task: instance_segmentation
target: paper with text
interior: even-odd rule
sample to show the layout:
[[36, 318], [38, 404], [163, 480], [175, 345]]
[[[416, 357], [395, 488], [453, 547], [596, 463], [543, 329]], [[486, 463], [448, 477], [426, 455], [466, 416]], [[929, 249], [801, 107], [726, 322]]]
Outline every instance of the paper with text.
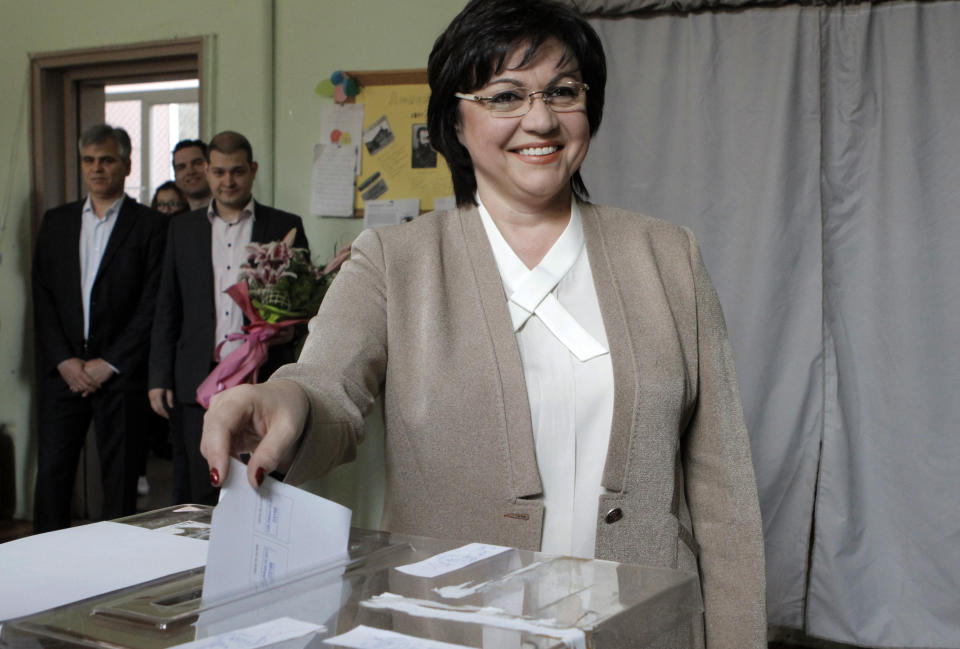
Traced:
[[354, 192], [357, 167], [359, 160], [359, 145], [354, 144], [348, 145], [318, 143], [314, 147], [314, 157], [311, 184], [311, 215], [343, 217], [352, 217], [354, 213]]
[[359, 144], [362, 140], [364, 112], [364, 107], [363, 103], [345, 104], [331, 103], [325, 110], [322, 119], [321, 132], [323, 136], [321, 140], [322, 143]]
[[511, 548], [501, 546], [478, 543], [471, 543], [458, 548], [438, 554], [419, 562], [397, 567], [398, 571], [418, 577], [434, 577], [454, 571], [475, 563], [511, 550]]
[[364, 218], [364, 228], [374, 228], [398, 224], [411, 220], [419, 215], [420, 199], [403, 199], [401, 200], [369, 200], [365, 201]]
[[299, 638], [325, 630], [324, 626], [301, 621], [287, 617], [282, 617], [260, 624], [215, 635], [207, 638], [200, 639], [174, 646], [174, 649], [256, 649], [262, 647], [272, 646], [277, 643]]
[[325, 644], [354, 649], [467, 649], [465, 646], [411, 636], [381, 629], [360, 625], [348, 632], [338, 636], [324, 640]]
[[213, 513], [208, 557], [203, 588], [203, 599], [208, 602], [232, 593], [269, 584], [283, 577], [323, 563], [346, 554], [351, 516], [350, 510], [336, 503], [268, 477], [257, 491], [247, 481], [246, 466], [231, 458], [230, 471], [221, 491], [220, 501]]

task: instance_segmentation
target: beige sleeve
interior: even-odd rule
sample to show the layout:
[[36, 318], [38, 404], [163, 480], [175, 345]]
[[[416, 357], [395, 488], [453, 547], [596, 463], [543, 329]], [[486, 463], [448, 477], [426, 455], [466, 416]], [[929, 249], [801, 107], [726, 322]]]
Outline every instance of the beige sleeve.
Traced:
[[309, 334], [297, 363], [282, 366], [270, 379], [283, 378], [297, 382], [307, 394], [310, 405], [307, 423], [294, 460], [286, 476], [286, 481], [295, 484], [323, 475], [339, 464], [353, 460], [364, 433], [363, 418], [372, 408], [383, 383], [387, 358], [385, 268], [382, 245], [375, 231], [362, 232], [353, 245], [351, 257], [344, 265], [329, 289], [316, 316], [309, 322]]
[[698, 399], [695, 413], [682, 439], [684, 473], [694, 535], [700, 547], [699, 562], [704, 598], [706, 642], [707, 649], [764, 649], [767, 645], [765, 605], [765, 572], [761, 517], [747, 431], [744, 420], [731, 349], [719, 301], [691, 232], [687, 230], [696, 296], [698, 356]]

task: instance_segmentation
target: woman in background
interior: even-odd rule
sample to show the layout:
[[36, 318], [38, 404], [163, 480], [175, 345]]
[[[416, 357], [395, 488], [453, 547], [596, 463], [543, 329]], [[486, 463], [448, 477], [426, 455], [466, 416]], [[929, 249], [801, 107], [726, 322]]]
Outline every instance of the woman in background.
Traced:
[[638, 214], [590, 204], [579, 170], [602, 115], [606, 71], [602, 46], [594, 30], [569, 6], [544, 0], [472, 0], [438, 39], [429, 58], [429, 140], [451, 167], [458, 208], [417, 217], [410, 224], [363, 232], [320, 308], [299, 361], [281, 369], [264, 385], [238, 387], [215, 398], [206, 417], [202, 449], [217, 483], [226, 475], [229, 453], [253, 452], [246, 471], [252, 485], [279, 466], [295, 484], [353, 458], [363, 433], [363, 420], [378, 394], [384, 393], [387, 485], [382, 525], [387, 530], [679, 569], [700, 574], [705, 621], [664, 642], [664, 647], [766, 648], [763, 546], [755, 481], [733, 364], [720, 306], [690, 230]]
[[189, 204], [185, 195], [173, 181], [169, 180], [157, 187], [150, 206], [154, 209], [166, 214], [171, 215], [189, 211]]
[[[151, 448], [158, 457], [170, 458], [172, 454], [169, 438], [169, 426], [167, 421], [151, 410], [147, 416], [147, 441], [144, 445], [137, 487], [138, 496], [147, 496], [150, 492], [150, 487], [146, 472], [148, 455]], [[173, 180], [165, 182], [158, 186], [153, 196], [150, 207], [170, 216], [184, 212], [189, 211], [189, 205], [185, 195], [177, 186]]]

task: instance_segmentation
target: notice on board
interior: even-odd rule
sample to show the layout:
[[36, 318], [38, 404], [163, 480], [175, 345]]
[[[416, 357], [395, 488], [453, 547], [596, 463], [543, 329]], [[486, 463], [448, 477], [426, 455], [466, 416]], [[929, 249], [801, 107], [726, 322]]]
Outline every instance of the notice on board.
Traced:
[[400, 199], [419, 197], [421, 210], [434, 210], [434, 199], [451, 195], [453, 191], [449, 170], [444, 159], [431, 147], [426, 116], [429, 97], [429, 85], [425, 84], [366, 85], [356, 99], [365, 105], [360, 165], [361, 177], [354, 196], [357, 208], [363, 210], [366, 201]]
[[311, 214], [335, 217], [353, 217], [354, 181], [359, 158], [359, 145], [319, 144], [314, 145], [314, 157], [312, 173]]
[[368, 200], [365, 205], [364, 220], [364, 228], [375, 228], [390, 225], [394, 225], [413, 220], [419, 213], [420, 199], [406, 199], [404, 200]]

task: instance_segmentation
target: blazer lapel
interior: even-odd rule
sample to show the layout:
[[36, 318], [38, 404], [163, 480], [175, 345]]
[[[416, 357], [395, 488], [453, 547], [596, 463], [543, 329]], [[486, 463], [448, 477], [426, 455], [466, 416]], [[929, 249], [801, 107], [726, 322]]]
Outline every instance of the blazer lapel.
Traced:
[[638, 380], [635, 363], [634, 342], [631, 338], [626, 312], [617, 283], [616, 266], [609, 256], [610, 252], [605, 242], [595, 206], [584, 202], [581, 206], [585, 243], [610, 350], [614, 379], [614, 402], [611, 432], [602, 481], [603, 486], [612, 491], [619, 492], [624, 489], [629, 457], [631, 437], [633, 433], [633, 414], [638, 396], [636, 387]]
[[67, 312], [79, 314], [75, 324], [79, 327], [79, 336], [82, 336], [83, 311], [82, 300], [82, 282], [80, 266], [80, 238], [82, 223], [82, 217], [83, 201], [76, 203], [76, 208], [65, 221], [62, 231], [62, 244], [59, 248], [62, 254], [60, 266], [63, 272], [63, 285], [69, 305]]
[[271, 240], [269, 237], [268, 227], [270, 223], [269, 209], [257, 202], [254, 202], [254, 220], [253, 227], [251, 231], [251, 241], [258, 243], [267, 243]]
[[121, 246], [133, 228], [136, 220], [135, 207], [136, 203], [130, 198], [125, 196], [109, 239], [98, 269], [97, 277], [94, 281], [94, 286], [101, 275], [109, 266], [117, 251]]
[[457, 211], [466, 245], [466, 249], [471, 261], [496, 358], [502, 390], [505, 418], [506, 447], [508, 451], [510, 490], [516, 499], [543, 493], [537, 464], [529, 405], [523, 369], [500, 275], [477, 209], [474, 207]]
[[189, 239], [190, 253], [187, 258], [194, 260], [196, 273], [193, 280], [197, 283], [199, 295], [209, 295], [209, 303], [212, 314], [215, 301], [213, 277], [212, 252], [212, 227], [208, 218], [206, 207], [190, 214], [191, 223], [189, 229], [191, 233]]
[[255, 203], [255, 218], [251, 235], [251, 240], [258, 243], [268, 243], [274, 241], [279, 241], [289, 233], [289, 228], [280, 231], [282, 224], [282, 219], [278, 220], [274, 215], [276, 211], [270, 207]]

